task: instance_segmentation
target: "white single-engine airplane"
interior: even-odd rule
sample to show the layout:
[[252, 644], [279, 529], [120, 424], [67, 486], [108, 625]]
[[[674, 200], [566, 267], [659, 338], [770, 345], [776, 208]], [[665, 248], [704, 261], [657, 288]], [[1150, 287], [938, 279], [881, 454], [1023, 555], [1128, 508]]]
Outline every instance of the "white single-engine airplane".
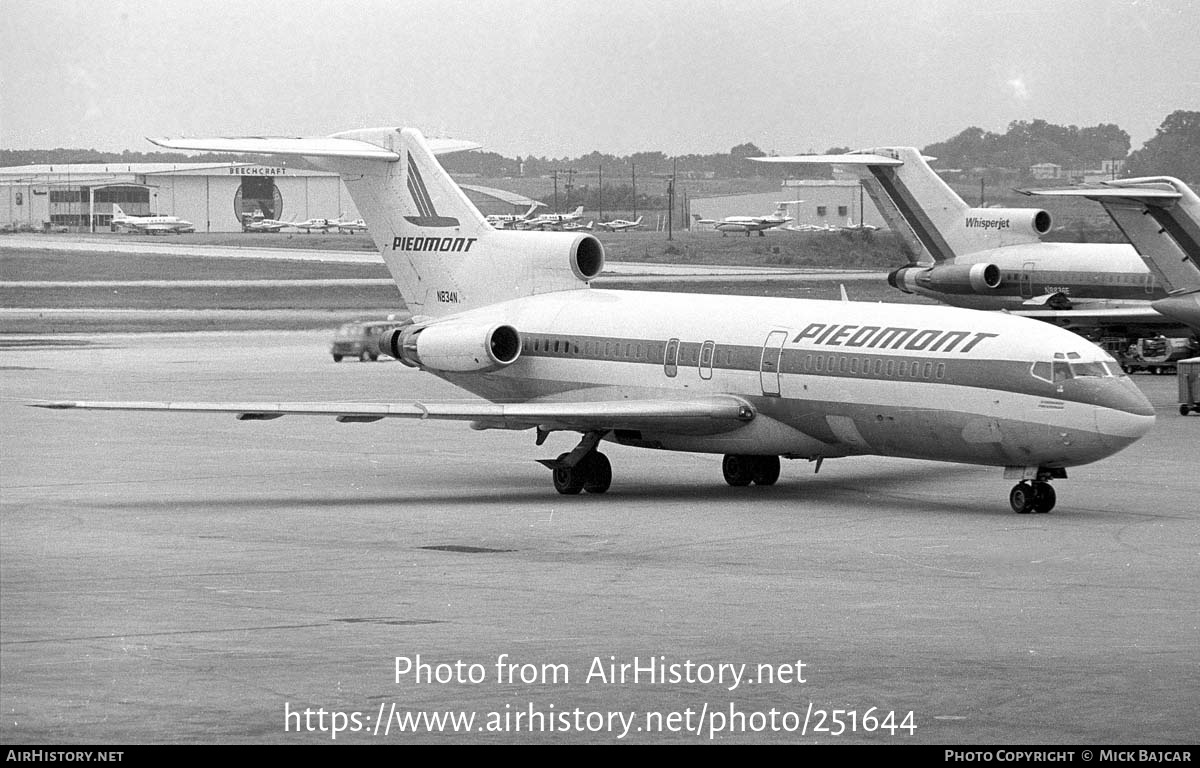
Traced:
[[765, 237], [764, 230], [779, 227], [793, 221], [793, 217], [787, 216], [786, 210], [789, 205], [793, 205], [796, 201], [777, 202], [777, 208], [773, 213], [762, 216], [730, 216], [720, 220], [698, 219], [698, 223], [705, 224], [711, 224], [713, 228], [724, 236], [731, 232], [744, 232], [748, 238], [752, 232], [757, 232], [760, 237]]
[[125, 228], [138, 232], [148, 234], [189, 233], [196, 231], [193, 223], [174, 216], [138, 216], [126, 214], [119, 205], [114, 203], [111, 222], [113, 226]]
[[640, 228], [642, 225], [643, 217], [639, 216], [636, 220], [632, 221], [619, 219], [599, 223], [598, 226], [602, 229], [612, 232], [623, 232]]
[[834, 164], [856, 173], [889, 226], [903, 238], [917, 259], [891, 272], [888, 283], [903, 292], [921, 294], [952, 305], [976, 309], [1003, 310], [1073, 328], [1117, 326], [1152, 331], [1181, 324], [1154, 309], [1152, 303], [1165, 298], [1172, 287], [1163, 285], [1161, 273], [1148, 267], [1142, 255], [1128, 244], [1043, 242], [1039, 237], [1051, 231], [1052, 217], [1044, 210], [1029, 208], [972, 208], [938, 176], [918, 149], [911, 147], [882, 147], [834, 155], [751, 158], [754, 162], [789, 165]]
[[407, 365], [427, 371], [486, 399], [470, 402], [291, 402], [66, 402], [38, 404], [50, 408], [233, 413], [246, 420], [268, 420], [291, 414], [331, 416], [342, 422], [372, 422], [387, 418], [462, 420], [479, 429], [535, 430], [538, 445], [557, 430], [582, 434], [576, 448], [544, 461], [560, 494], [605, 493], [613, 479], [610, 461], [596, 449], [604, 440], [651, 449], [723, 454], [723, 476], [731, 486], [772, 485], [780, 474], [780, 457], [815, 461], [851, 455], [881, 455], [998, 466], [1017, 481], [1008, 498], [1015, 512], [1048, 512], [1056, 502], [1050, 479], [1066, 477], [1066, 468], [1103, 459], [1136, 441], [1152, 427], [1155, 413], [1145, 396], [1102, 349], [1068, 331], [1010, 315], [942, 307], [590, 289], [605, 264], [602, 244], [591, 234], [495, 231], [436, 161], [434, 154], [479, 146], [448, 140], [427, 141], [417, 130], [405, 128], [350, 131], [327, 138], [155, 139], [169, 149], [300, 155], [340, 173], [414, 317], [411, 324], [387, 333], [380, 347]]

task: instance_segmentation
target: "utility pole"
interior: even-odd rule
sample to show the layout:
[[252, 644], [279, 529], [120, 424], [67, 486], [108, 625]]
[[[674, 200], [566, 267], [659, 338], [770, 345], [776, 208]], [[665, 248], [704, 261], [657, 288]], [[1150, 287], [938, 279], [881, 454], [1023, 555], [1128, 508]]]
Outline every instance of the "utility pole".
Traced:
[[604, 222], [603, 209], [603, 169], [602, 164], [599, 167], [599, 221]]
[[568, 199], [574, 187], [573, 180], [573, 176], [577, 171], [574, 169], [555, 169], [551, 171], [554, 182], [554, 199], [555, 203], [554, 207], [555, 213], [559, 213], [558, 190], [558, 177], [560, 173], [567, 177], [564, 186]]
[[673, 240], [673, 217], [675, 190], [675, 186], [677, 169], [677, 158], [673, 158], [673, 167], [672, 176], [667, 185], [668, 209], [668, 241]]

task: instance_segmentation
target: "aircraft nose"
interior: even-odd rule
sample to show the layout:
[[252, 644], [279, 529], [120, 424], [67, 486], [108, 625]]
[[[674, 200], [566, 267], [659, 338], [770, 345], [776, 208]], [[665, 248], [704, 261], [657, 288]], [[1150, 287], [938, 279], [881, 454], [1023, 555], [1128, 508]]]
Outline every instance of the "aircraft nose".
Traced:
[[1137, 441], [1151, 430], [1155, 421], [1154, 409], [1145, 394], [1127, 376], [1106, 381], [1097, 398], [1095, 413], [1098, 433], [1103, 441], [1114, 453]]

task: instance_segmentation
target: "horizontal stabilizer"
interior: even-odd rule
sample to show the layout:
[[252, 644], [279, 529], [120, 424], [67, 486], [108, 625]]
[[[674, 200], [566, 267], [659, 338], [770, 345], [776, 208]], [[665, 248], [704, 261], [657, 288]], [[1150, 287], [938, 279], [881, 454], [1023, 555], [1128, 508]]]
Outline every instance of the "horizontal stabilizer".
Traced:
[[1031, 196], [1083, 197], [1097, 201], [1106, 200], [1135, 200], [1150, 203], [1155, 201], [1172, 202], [1181, 198], [1181, 193], [1173, 188], [1154, 186], [1105, 186], [1103, 187], [1081, 187], [1038, 189], [1020, 189], [1014, 191]]
[[[150, 142], [165, 148], [181, 150], [284, 155], [295, 156], [396, 161], [400, 158], [399, 153], [370, 142], [342, 136], [309, 138], [296, 137], [184, 138], [147, 138]], [[453, 139], [425, 139], [435, 156], [480, 148], [482, 143]]]
[[900, 166], [904, 164], [902, 160], [886, 156], [869, 154], [838, 154], [836, 155], [808, 155], [748, 158], [756, 162], [771, 164], [830, 164], [853, 165], [893, 166]]

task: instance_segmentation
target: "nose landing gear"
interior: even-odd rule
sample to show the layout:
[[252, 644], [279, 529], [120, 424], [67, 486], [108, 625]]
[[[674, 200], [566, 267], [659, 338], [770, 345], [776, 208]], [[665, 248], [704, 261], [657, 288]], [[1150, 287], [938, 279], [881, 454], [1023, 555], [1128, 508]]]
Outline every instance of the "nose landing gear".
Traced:
[[1013, 510], [1019, 514], [1038, 513], [1048, 513], [1054, 508], [1056, 501], [1056, 494], [1052, 485], [1044, 481], [1036, 480], [1032, 482], [1025, 481], [1014, 486], [1010, 493], [1010, 504]]

